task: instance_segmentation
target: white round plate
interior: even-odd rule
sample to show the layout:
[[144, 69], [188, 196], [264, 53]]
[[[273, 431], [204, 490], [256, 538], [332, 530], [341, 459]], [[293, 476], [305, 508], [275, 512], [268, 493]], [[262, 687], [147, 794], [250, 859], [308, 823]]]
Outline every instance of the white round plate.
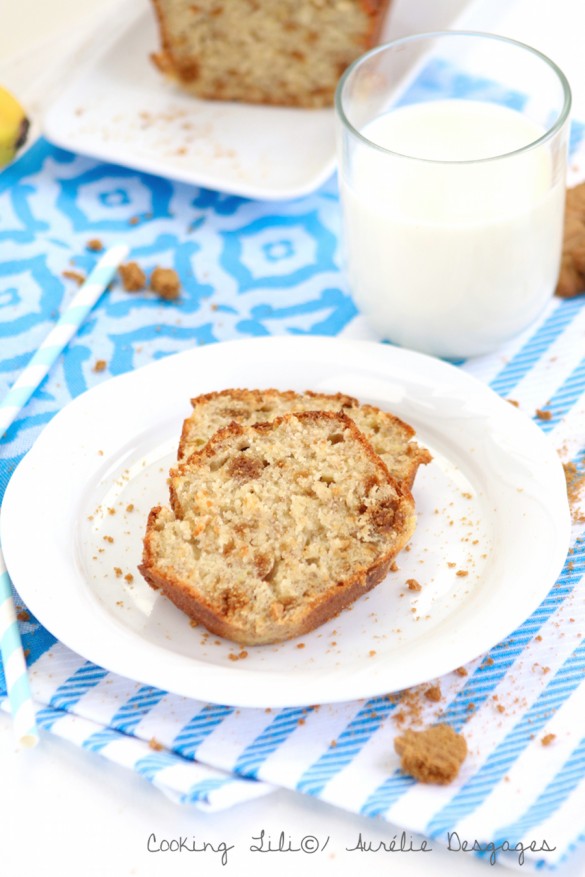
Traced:
[[[556, 451], [534, 423], [462, 370], [423, 355], [375, 343], [311, 337], [272, 337], [223, 343], [175, 355], [106, 382], [75, 399], [52, 420], [12, 477], [3, 502], [1, 539], [8, 569], [21, 598], [38, 618], [59, 640], [91, 661], [137, 681], [197, 699], [236, 706], [273, 707], [342, 701], [392, 692], [437, 677], [473, 659], [505, 637], [538, 606], [559, 575], [568, 548], [570, 524], [564, 476]], [[433, 462], [419, 470], [414, 490], [419, 522], [409, 549], [398, 556], [398, 569], [354, 606], [299, 641], [243, 649], [191, 625], [187, 617], [145, 583], [137, 571], [147, 515], [152, 505], [168, 502], [167, 478], [191, 396], [237, 386], [347, 393], [396, 413], [416, 428], [418, 439], [432, 451]], [[422, 589], [410, 590], [407, 580], [416, 579]]]

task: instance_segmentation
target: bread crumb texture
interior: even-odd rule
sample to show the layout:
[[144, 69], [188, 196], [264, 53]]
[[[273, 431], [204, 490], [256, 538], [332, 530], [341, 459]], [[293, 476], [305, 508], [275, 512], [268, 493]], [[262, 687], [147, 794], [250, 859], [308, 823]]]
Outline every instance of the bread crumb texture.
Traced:
[[283, 415], [268, 423], [245, 426], [232, 422], [170, 473], [171, 508], [156, 507], [149, 514], [141, 572], [152, 587], [159, 588], [183, 611], [218, 635], [248, 645], [276, 642], [304, 634], [335, 615], [385, 578], [394, 556], [407, 543], [415, 527], [414, 503], [410, 492], [391, 477], [386, 467], [353, 422], [342, 413], [313, 411]]
[[407, 730], [401, 735], [395, 738], [394, 745], [396, 753], [400, 756], [402, 770], [420, 782], [430, 784], [447, 785], [456, 778], [467, 755], [467, 746], [465, 738], [456, 732], [447, 724], [439, 724], [421, 731]]
[[343, 70], [376, 41], [388, 0], [278, 0], [199, 0], [195, 3], [186, 3], [182, 0], [153, 0], [160, 30], [161, 50], [151, 58], [162, 73], [175, 80], [185, 89], [200, 98], [270, 104], [315, 107], [332, 105], [336, 84]]

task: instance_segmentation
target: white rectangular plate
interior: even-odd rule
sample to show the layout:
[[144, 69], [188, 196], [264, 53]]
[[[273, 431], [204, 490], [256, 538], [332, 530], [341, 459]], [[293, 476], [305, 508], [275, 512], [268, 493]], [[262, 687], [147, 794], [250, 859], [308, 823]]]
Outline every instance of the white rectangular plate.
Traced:
[[[149, 58], [160, 46], [154, 14], [150, 5], [138, 2], [135, 16], [121, 29], [109, 28], [105, 36], [96, 33], [94, 44], [103, 38], [103, 44], [97, 55], [93, 50], [86, 64], [72, 70], [65, 87], [44, 114], [43, 132], [53, 144], [93, 157], [173, 179], [250, 198], [274, 200], [299, 197], [313, 191], [333, 173], [335, 166], [334, 110], [311, 110], [196, 100], [165, 80]], [[385, 40], [417, 27], [405, 5], [395, 0], [381, 38]], [[466, 0], [445, 0], [440, 11], [428, 11], [423, 28], [444, 27]]]

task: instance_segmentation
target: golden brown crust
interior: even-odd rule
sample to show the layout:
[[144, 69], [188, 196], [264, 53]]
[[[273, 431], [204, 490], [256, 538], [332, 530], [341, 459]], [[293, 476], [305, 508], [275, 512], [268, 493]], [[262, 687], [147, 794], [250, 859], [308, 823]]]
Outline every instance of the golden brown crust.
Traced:
[[308, 605], [303, 622], [295, 627], [294, 633], [284, 628], [268, 639], [263, 635], [254, 640], [247, 631], [239, 631], [233, 620], [221, 616], [215, 607], [205, 600], [203, 595], [194, 596], [189, 585], [179, 578], [157, 570], [155, 560], [152, 555], [149, 534], [156, 521], [160, 506], [151, 511], [144, 546], [143, 560], [138, 569], [149, 585], [155, 590], [159, 590], [176, 606], [190, 618], [216, 635], [237, 643], [250, 646], [274, 643], [306, 635], [338, 615], [363, 595], [381, 583], [387, 575], [394, 557], [398, 550], [345, 581], [337, 584], [335, 591], [323, 596], [321, 600]]

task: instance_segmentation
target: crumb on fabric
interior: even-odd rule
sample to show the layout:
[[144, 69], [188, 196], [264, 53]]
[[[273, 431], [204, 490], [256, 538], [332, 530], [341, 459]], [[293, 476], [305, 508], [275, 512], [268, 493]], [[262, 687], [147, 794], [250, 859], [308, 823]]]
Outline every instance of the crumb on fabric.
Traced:
[[429, 700], [433, 702], [438, 702], [442, 699], [442, 694], [441, 689], [439, 685], [434, 685], [425, 690], [425, 697]]
[[552, 733], [548, 733], [543, 737], [541, 741], [542, 745], [546, 747], [553, 743], [556, 738], [556, 735]]
[[68, 279], [74, 280], [77, 284], [81, 286], [84, 282], [86, 278], [81, 272], [70, 270], [65, 270], [62, 272], [62, 276]]
[[93, 252], [101, 252], [104, 250], [104, 246], [101, 240], [97, 238], [94, 238], [87, 241], [86, 246], [87, 249]]
[[97, 373], [103, 372], [107, 367], [107, 361], [102, 359], [97, 359], [93, 367], [93, 371]]
[[404, 772], [420, 782], [432, 784], [445, 785], [453, 781], [457, 776], [461, 766], [467, 755], [467, 745], [464, 737], [456, 732], [447, 724], [440, 724], [421, 731], [407, 730], [401, 735], [395, 738], [394, 745], [395, 750], [400, 757], [401, 767]]
[[537, 408], [535, 411], [535, 414], [538, 419], [545, 421], [550, 421], [552, 418], [552, 411]]
[[144, 289], [146, 285], [146, 276], [144, 272], [137, 262], [131, 261], [120, 265], [118, 270], [124, 290], [128, 292], [137, 292]]
[[167, 268], [157, 267], [152, 273], [150, 283], [150, 288], [162, 298], [166, 300], [174, 300], [179, 297], [181, 286], [179, 277], [176, 271]]

